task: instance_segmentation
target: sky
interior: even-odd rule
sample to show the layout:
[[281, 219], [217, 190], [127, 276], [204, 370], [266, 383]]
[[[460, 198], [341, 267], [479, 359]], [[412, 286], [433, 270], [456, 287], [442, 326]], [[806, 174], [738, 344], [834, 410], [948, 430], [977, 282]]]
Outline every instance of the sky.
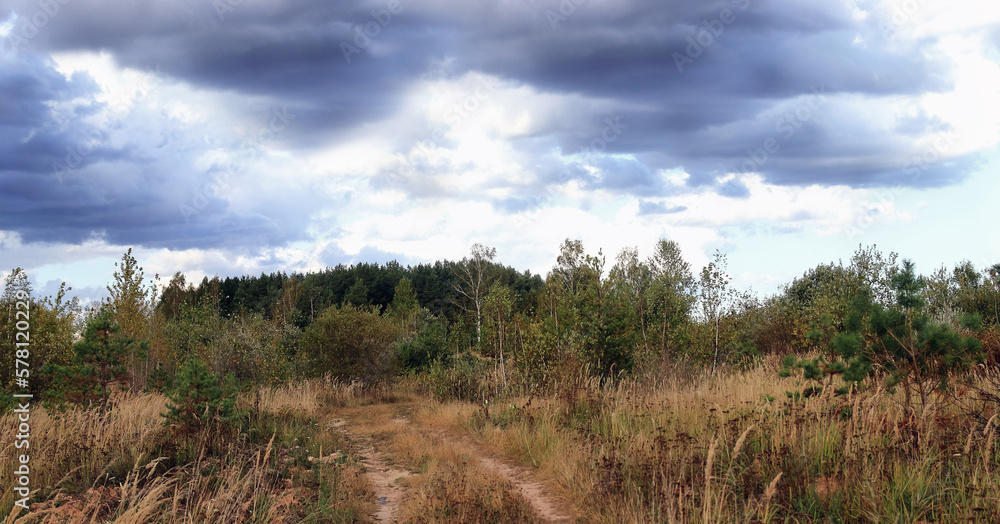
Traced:
[[466, 257], [474, 242], [496, 247], [498, 262], [544, 275], [553, 267], [563, 239], [581, 239], [587, 252], [605, 254], [609, 270], [621, 248], [634, 247], [646, 258], [660, 238], [676, 241], [695, 271], [725, 252], [734, 287], [769, 295], [816, 264], [848, 259], [863, 244], [915, 260], [920, 273], [970, 259], [979, 269], [1000, 261], [996, 200], [1000, 183], [1000, 5], [994, 0], [829, 0], [375, 0], [371, 1], [265, 0], [3, 0], [0, 4], [0, 271], [24, 267], [40, 295], [51, 294], [65, 280], [84, 301], [101, 297], [123, 252], [131, 248], [148, 277], [183, 272], [189, 279], [311, 271], [342, 264], [396, 260], [405, 265]]

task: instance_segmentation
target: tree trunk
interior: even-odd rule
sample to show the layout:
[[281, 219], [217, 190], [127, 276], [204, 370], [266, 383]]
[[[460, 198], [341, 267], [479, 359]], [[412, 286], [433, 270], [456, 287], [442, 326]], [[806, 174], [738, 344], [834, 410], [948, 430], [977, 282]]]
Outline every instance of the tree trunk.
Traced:
[[719, 345], [719, 316], [720, 315], [716, 314], [715, 323], [714, 351], [712, 370], [713, 374], [716, 369], [718, 359]]

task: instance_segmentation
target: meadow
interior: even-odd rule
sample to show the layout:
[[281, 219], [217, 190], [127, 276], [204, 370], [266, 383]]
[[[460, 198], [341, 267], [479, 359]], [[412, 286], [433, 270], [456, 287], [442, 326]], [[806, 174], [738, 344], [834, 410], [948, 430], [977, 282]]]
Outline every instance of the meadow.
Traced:
[[[900, 395], [877, 388], [839, 397], [828, 393], [796, 398], [785, 393], [803, 385], [801, 377], [778, 378], [779, 361], [771, 357], [750, 370], [722, 369], [713, 372], [680, 365], [664, 371], [661, 380], [604, 382], [582, 374], [542, 395], [511, 396], [478, 402], [434, 399], [425, 381], [413, 378], [376, 386], [319, 379], [240, 396], [243, 416], [238, 431], [209, 426], [197, 434], [180, 435], [162, 421], [167, 398], [157, 394], [116, 394], [107, 413], [75, 407], [62, 412], [33, 414], [32, 440], [34, 496], [30, 511], [12, 511], [14, 495], [6, 492], [0, 502], [7, 523], [50, 522], [296, 522], [492, 522], [995, 522], [1000, 520], [1000, 449], [996, 403], [976, 400], [998, 392], [998, 370], [977, 369], [956, 395], [936, 394], [916, 413], [905, 410]], [[13, 443], [13, 414], [6, 414], [0, 439]], [[11, 446], [4, 447], [0, 469], [13, 470]], [[384, 472], [398, 472], [389, 483], [378, 478]], [[386, 494], [391, 494], [391, 514], [384, 511]], [[534, 494], [525, 485], [541, 487]]]

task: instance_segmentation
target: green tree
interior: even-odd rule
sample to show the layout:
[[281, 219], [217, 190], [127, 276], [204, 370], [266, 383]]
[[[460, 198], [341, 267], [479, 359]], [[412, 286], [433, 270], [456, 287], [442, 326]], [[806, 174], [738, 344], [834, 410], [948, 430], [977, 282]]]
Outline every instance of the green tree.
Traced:
[[399, 329], [387, 318], [381, 316], [372, 308], [345, 306], [328, 308], [307, 327], [303, 334], [300, 347], [312, 361], [314, 375], [330, 374], [339, 379], [358, 379], [370, 382], [387, 377], [395, 371], [396, 358], [392, 350], [394, 344], [400, 337]]
[[633, 247], [623, 248], [616, 258], [616, 262], [608, 274], [611, 286], [629, 300], [636, 310], [639, 330], [643, 348], [645, 353], [649, 353], [649, 338], [646, 325], [647, 319], [650, 315], [648, 303], [649, 296], [648, 291], [651, 285], [652, 273], [648, 265], [639, 259], [638, 250]]
[[102, 408], [106, 411], [111, 386], [116, 383], [123, 382], [127, 377], [129, 355], [142, 355], [145, 345], [136, 343], [130, 339], [117, 336], [122, 327], [113, 320], [113, 313], [105, 309], [87, 321], [86, 328], [82, 340], [74, 345], [76, 355], [72, 364], [68, 366], [51, 365], [46, 367], [46, 371], [56, 377], [55, 383], [60, 387], [54, 393], [57, 399], [79, 402], [92, 402], [100, 399]]
[[720, 326], [723, 309], [727, 296], [728, 285], [730, 278], [727, 272], [727, 266], [726, 255], [716, 250], [713, 256], [713, 261], [707, 266], [702, 269], [699, 282], [700, 296], [703, 317], [714, 333], [712, 367], [714, 372], [718, 362], [720, 346]]
[[501, 376], [505, 387], [508, 382], [505, 350], [509, 351], [509, 342], [514, 303], [514, 295], [510, 288], [498, 282], [494, 282], [485, 300], [484, 308], [485, 324], [483, 331], [485, 341], [484, 352], [497, 360]]
[[865, 285], [858, 274], [840, 264], [819, 264], [785, 287], [784, 297], [791, 309], [790, 314], [795, 336], [794, 342], [799, 349], [807, 351], [828, 350], [833, 337], [844, 329], [843, 323], [852, 302]]
[[193, 286], [187, 283], [185, 276], [178, 270], [173, 276], [163, 291], [157, 309], [165, 319], [173, 319], [179, 315], [183, 304], [188, 304], [193, 303], [195, 290]]
[[599, 249], [596, 256], [586, 254], [581, 241], [567, 239], [561, 246], [556, 265], [549, 274], [547, 281], [548, 290], [543, 295], [543, 304], [549, 309], [548, 322], [551, 335], [563, 357], [572, 355], [575, 362], [587, 366], [592, 374], [604, 377], [611, 377], [631, 370], [634, 363], [634, 351], [639, 339], [635, 309], [630, 301], [628, 288], [613, 279], [602, 280], [605, 258]]
[[786, 361], [785, 375], [792, 364], [806, 370], [806, 378], [814, 378], [820, 375], [842, 375], [846, 381], [856, 383], [872, 378], [881, 377], [890, 390], [898, 386], [903, 389], [905, 410], [914, 414], [913, 393], [919, 395], [920, 407], [926, 406], [930, 392], [935, 388], [946, 391], [952, 374], [964, 372], [983, 359], [981, 341], [965, 335], [946, 324], [932, 322], [926, 310], [926, 300], [923, 294], [926, 281], [915, 273], [914, 264], [906, 259], [901, 269], [892, 276], [890, 284], [895, 296], [894, 303], [886, 306], [875, 300], [872, 294], [865, 290], [856, 297], [845, 323], [846, 330], [833, 338], [832, 346], [834, 351], [833, 360], [820, 359], [806, 363], [798, 362], [793, 358]]
[[389, 309], [389, 315], [403, 323], [411, 333], [415, 333], [418, 328], [418, 314], [420, 307], [414, 290], [412, 281], [408, 278], [404, 277], [399, 281], [394, 290], [393, 300]]
[[4, 290], [0, 302], [3, 316], [0, 323], [0, 341], [6, 349], [4, 354], [9, 356], [0, 361], [0, 387], [6, 388], [11, 385], [15, 377], [15, 367], [14, 350], [16, 342], [24, 342], [24, 340], [16, 340], [16, 333], [21, 332], [16, 328], [19, 321], [26, 322], [25, 315], [30, 319], [35, 302], [32, 296], [32, 287], [27, 274], [22, 268], [18, 267], [12, 270], [5, 279]]
[[866, 291], [876, 303], [886, 306], [892, 305], [894, 300], [893, 278], [899, 272], [898, 259], [898, 254], [894, 252], [885, 255], [880, 252], [875, 245], [864, 247], [860, 245], [852, 257], [848, 270], [858, 280], [857, 289]]
[[[41, 370], [46, 364], [59, 365], [69, 365], [75, 357], [74, 344], [78, 323], [82, 321], [82, 311], [77, 298], [67, 299], [66, 295], [72, 289], [63, 282], [55, 297], [46, 297], [33, 303], [31, 309], [31, 361], [32, 369]], [[44, 374], [36, 374], [31, 382], [32, 389], [37, 392], [44, 392], [57, 386], [51, 382], [53, 376]]]
[[494, 277], [492, 270], [492, 263], [496, 256], [496, 249], [477, 243], [471, 247], [471, 257], [465, 257], [454, 266], [455, 277], [457, 281], [453, 286], [454, 290], [467, 300], [459, 302], [459, 306], [468, 312], [474, 314], [476, 330], [476, 345], [482, 344], [482, 322], [484, 301]]
[[290, 277], [283, 282], [281, 296], [271, 308], [271, 319], [277, 326], [281, 326], [287, 323], [302, 323], [305, 317], [296, 307], [299, 300], [302, 296], [304, 289], [301, 282], [296, 277]]
[[442, 319], [435, 318], [428, 310], [424, 309], [418, 313], [419, 327], [415, 336], [411, 339], [403, 340], [397, 344], [398, 362], [402, 369], [415, 372], [427, 371], [434, 362], [440, 362], [444, 367], [449, 364], [451, 355], [448, 349], [447, 329]]
[[399, 282], [395, 288], [392, 304], [392, 309], [401, 314], [407, 314], [419, 307], [418, 303], [412, 282], [409, 278], [404, 277]]
[[32, 294], [32, 287], [27, 273], [21, 268], [17, 267], [12, 270], [5, 279], [4, 291], [0, 300], [3, 304], [12, 306], [16, 302], [23, 299], [18, 297], [26, 296], [30, 297]]
[[161, 337], [154, 341], [155, 352], [153, 365], [155, 369], [159, 369], [158, 378], [169, 382], [182, 364], [190, 359], [197, 358], [209, 363], [217, 370], [226, 369], [227, 352], [224, 339], [225, 327], [218, 308], [218, 295], [210, 292], [191, 303], [182, 303], [175, 317], [164, 320]]
[[[119, 262], [115, 262], [114, 282], [107, 287], [109, 294], [106, 304], [112, 315], [113, 320], [121, 327], [117, 335], [126, 340], [147, 341], [151, 338], [151, 321], [156, 302], [156, 289], [153, 283], [145, 283], [143, 269], [132, 255], [132, 251], [130, 247]], [[135, 353], [130, 353], [127, 357], [129, 384], [132, 388], [143, 387], [152, 368]]]
[[345, 294], [343, 302], [345, 306], [366, 306], [370, 305], [369, 294], [369, 290], [362, 278], [358, 278]]
[[180, 368], [174, 381], [174, 387], [168, 396], [167, 412], [162, 414], [167, 424], [174, 426], [177, 432], [183, 435], [190, 435], [207, 428], [233, 425], [239, 416], [235, 406], [237, 394], [235, 385], [231, 377], [222, 382], [200, 359], [191, 359]]
[[647, 300], [649, 304], [648, 313], [651, 338], [658, 349], [661, 358], [666, 358], [672, 349], [686, 345], [689, 341], [689, 329], [692, 310], [697, 300], [696, 293], [697, 285], [688, 263], [683, 259], [679, 245], [675, 242], [662, 239], [657, 244], [654, 253], [647, 262], [650, 272], [650, 282], [646, 292]]

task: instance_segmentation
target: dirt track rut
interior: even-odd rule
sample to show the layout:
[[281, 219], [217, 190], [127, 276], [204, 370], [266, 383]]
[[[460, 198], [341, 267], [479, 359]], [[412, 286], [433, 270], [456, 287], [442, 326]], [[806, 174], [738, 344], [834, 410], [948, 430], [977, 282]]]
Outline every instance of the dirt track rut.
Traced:
[[[452, 447], [467, 451], [470, 456], [476, 457], [483, 467], [499, 475], [512, 484], [520, 495], [531, 507], [539, 518], [546, 522], [575, 522], [577, 519], [566, 505], [550, 495], [552, 491], [545, 482], [537, 478], [529, 468], [509, 464], [483, 452], [482, 448], [469, 437], [451, 435], [443, 431], [416, 427], [422, 433], [431, 434]], [[406, 492], [398, 481], [411, 475], [411, 472], [393, 468], [382, 453], [375, 449], [370, 436], [355, 432], [344, 419], [336, 419], [331, 427], [343, 432], [360, 445], [360, 452], [365, 459], [361, 460], [378, 499], [378, 513], [369, 516], [376, 522], [398, 522], [400, 504]], [[392, 418], [394, 424], [414, 427], [413, 423], [407, 418]]]

